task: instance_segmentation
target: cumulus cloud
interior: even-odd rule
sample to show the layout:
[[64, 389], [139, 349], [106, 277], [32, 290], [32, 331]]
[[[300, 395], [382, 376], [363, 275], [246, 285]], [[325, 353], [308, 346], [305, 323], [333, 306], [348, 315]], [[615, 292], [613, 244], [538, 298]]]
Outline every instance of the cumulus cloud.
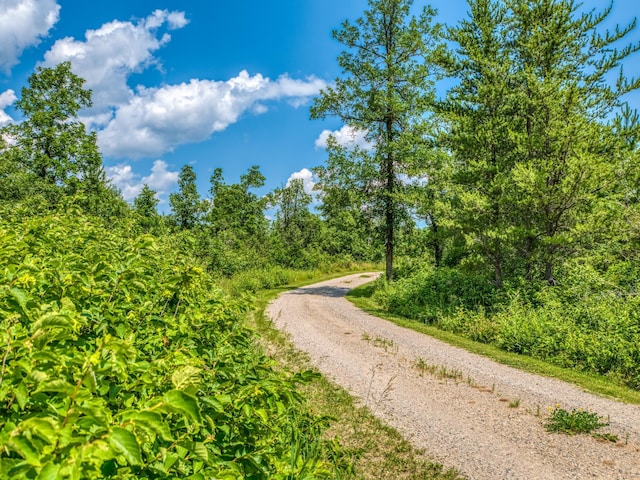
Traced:
[[[157, 31], [165, 25], [171, 30], [184, 27], [188, 22], [183, 12], [170, 12], [166, 10], [156, 10], [152, 14], [136, 23], [115, 20], [105, 24], [95, 30], [86, 30], [84, 42], [68, 37], [58, 40], [45, 55], [44, 66], [53, 66], [65, 61], [71, 61], [74, 73], [86, 80], [86, 87], [93, 90], [94, 111], [128, 103], [135, 95], [127, 83], [132, 73], [141, 71], [158, 62], [152, 54], [170, 41], [171, 37], [168, 33], [161, 34]], [[108, 121], [112, 115], [106, 116], [94, 115], [89, 120], [103, 122]]]
[[0, 69], [7, 72], [18, 63], [18, 59], [24, 50], [31, 46], [37, 45], [59, 19], [60, 5], [54, 0], [0, 0]]
[[318, 194], [313, 189], [317, 180], [312, 172], [308, 168], [304, 168], [299, 171], [292, 173], [288, 179], [286, 185], [289, 186], [293, 180], [297, 179], [301, 179], [303, 182], [305, 192], [313, 195]]
[[154, 53], [168, 43], [171, 37], [167, 31], [183, 28], [188, 22], [183, 12], [156, 10], [149, 16], [136, 22], [114, 20], [95, 30], [88, 30], [81, 41], [68, 37], [57, 41], [45, 55], [44, 66], [51, 66], [70, 60], [74, 73], [86, 80], [86, 87], [93, 91], [94, 107], [82, 113], [81, 121], [97, 132], [100, 148], [106, 156], [124, 158], [157, 157], [181, 144], [204, 141], [214, 133], [224, 130], [246, 113], [258, 115], [268, 111], [270, 101], [285, 101], [297, 108], [304, 104], [326, 86], [325, 82], [314, 77], [295, 79], [285, 75], [273, 80], [259, 74], [251, 75], [245, 71], [228, 80], [193, 79], [184, 83], [154, 87], [142, 86], [132, 87], [129, 83], [131, 75], [158, 63]]
[[4, 111], [5, 108], [11, 105], [15, 102], [17, 98], [13, 90], [10, 89], [0, 94], [0, 127], [12, 122], [12, 118]]
[[246, 71], [242, 71], [239, 75], [226, 81], [200, 80], [193, 78], [190, 82], [156, 88], [139, 88], [137, 94], [129, 103], [118, 108], [113, 119], [98, 135], [101, 149], [106, 155], [115, 156], [145, 157], [159, 155], [181, 144], [206, 140], [212, 134], [223, 130], [237, 121], [244, 112], [259, 114], [267, 111], [266, 101], [306, 99], [316, 94], [325, 86], [325, 82], [314, 77], [301, 80], [292, 79], [285, 75], [274, 81], [259, 74], [252, 76]]
[[156, 160], [153, 165], [149, 175], [142, 177], [133, 171], [131, 165], [125, 164], [121, 164], [106, 168], [107, 175], [113, 184], [121, 191], [124, 198], [129, 201], [133, 200], [140, 192], [145, 183], [152, 189], [156, 191], [159, 197], [167, 193], [173, 186], [177, 184], [179, 173], [178, 171], [170, 171], [166, 162], [162, 160]]
[[374, 145], [366, 139], [367, 131], [357, 129], [347, 125], [344, 125], [340, 130], [332, 131], [324, 129], [314, 143], [317, 148], [327, 148], [329, 136], [332, 136], [338, 145], [349, 148], [353, 148], [358, 147], [365, 150], [371, 150]]

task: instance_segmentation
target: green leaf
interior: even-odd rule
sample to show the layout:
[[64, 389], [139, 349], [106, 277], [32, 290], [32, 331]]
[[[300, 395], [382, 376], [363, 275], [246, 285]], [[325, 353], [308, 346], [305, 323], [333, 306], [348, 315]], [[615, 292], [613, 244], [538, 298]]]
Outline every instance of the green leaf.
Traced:
[[58, 328], [71, 330], [73, 327], [73, 323], [69, 317], [56, 312], [45, 315], [32, 324], [31, 333], [34, 333], [41, 329], [52, 328]]
[[20, 430], [24, 431], [28, 431], [32, 434], [44, 440], [50, 444], [54, 444], [58, 438], [57, 429], [58, 425], [52, 418], [43, 418], [33, 417], [21, 422], [19, 426]]
[[193, 397], [180, 390], [169, 390], [164, 396], [165, 403], [177, 411], [188, 416], [194, 421], [199, 422], [201, 418], [200, 415], [200, 411], [197, 400]]
[[31, 465], [38, 466], [40, 465], [38, 452], [29, 439], [21, 435], [17, 435], [12, 439], [11, 443], [15, 451], [20, 455]]
[[58, 480], [60, 477], [59, 473], [60, 473], [61, 466], [50, 462], [45, 465], [36, 478], [36, 480]]
[[188, 365], [175, 371], [171, 377], [172, 382], [176, 389], [183, 390], [191, 385], [197, 385], [200, 379], [199, 374], [200, 376], [201, 369]]
[[68, 395], [72, 394], [75, 388], [74, 386], [64, 380], [56, 379], [57, 380], [46, 381], [41, 383], [36, 390], [36, 392], [54, 392], [63, 393]]
[[161, 416], [154, 412], [132, 412], [122, 416], [123, 420], [132, 422], [135, 426], [156, 434], [164, 441], [171, 441], [173, 440], [170, 428], [163, 420]]
[[196, 442], [194, 445], [193, 452], [196, 456], [205, 462], [209, 462], [209, 452], [205, 444], [201, 442]]
[[27, 292], [19, 288], [10, 288], [10, 294], [11, 296], [27, 316], [27, 303], [28, 297]]
[[130, 465], [140, 465], [142, 462], [140, 447], [133, 433], [123, 428], [117, 427], [114, 426], [108, 437], [109, 444], [117, 451], [122, 454]]

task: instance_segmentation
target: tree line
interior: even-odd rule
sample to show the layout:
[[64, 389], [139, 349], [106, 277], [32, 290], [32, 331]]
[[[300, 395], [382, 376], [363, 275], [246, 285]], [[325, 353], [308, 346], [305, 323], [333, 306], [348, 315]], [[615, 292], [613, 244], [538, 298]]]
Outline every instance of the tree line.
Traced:
[[[95, 137], [76, 119], [79, 110], [91, 106], [91, 94], [66, 62], [54, 68], [38, 68], [16, 105], [25, 120], [3, 128], [4, 147], [0, 153], [0, 200], [56, 205], [68, 197], [101, 216], [135, 214], [141, 229], [198, 230], [201, 253], [210, 258], [211, 267], [236, 271], [257, 254], [291, 266], [307, 266], [332, 256], [374, 261], [384, 258], [387, 280], [393, 280], [395, 258], [409, 255], [436, 266], [459, 266], [487, 273], [497, 289], [512, 281], [558, 283], [558, 265], [587, 251], [607, 249], [619, 255], [635, 255], [637, 242], [639, 122], [637, 112], [625, 102], [625, 95], [640, 89], [640, 80], [624, 76], [623, 62], [640, 49], [640, 44], [625, 43], [636, 24], [635, 20], [610, 32], [601, 28], [614, 7], [584, 12], [574, 0], [469, 0], [467, 17], [454, 27], [435, 23], [436, 12], [427, 5], [414, 16], [412, 0], [370, 0], [365, 14], [354, 22], [346, 21], [332, 35], [346, 48], [337, 60], [344, 73], [318, 95], [311, 109], [311, 118], [337, 117], [354, 130], [366, 133], [367, 147], [343, 146], [330, 137], [326, 164], [315, 168], [320, 204], [311, 212], [311, 197], [296, 180], [261, 198], [253, 192], [265, 183], [258, 167], [250, 167], [237, 184], [226, 184], [221, 169], [213, 171], [208, 199], [199, 197], [194, 170], [188, 164], [180, 170], [179, 191], [170, 195], [171, 215], [158, 215], [156, 194], [146, 185], [130, 208], [106, 179]], [[276, 218], [270, 222], [263, 216], [266, 208], [277, 207]], [[436, 93], [444, 85], [451, 85], [446, 93]]]

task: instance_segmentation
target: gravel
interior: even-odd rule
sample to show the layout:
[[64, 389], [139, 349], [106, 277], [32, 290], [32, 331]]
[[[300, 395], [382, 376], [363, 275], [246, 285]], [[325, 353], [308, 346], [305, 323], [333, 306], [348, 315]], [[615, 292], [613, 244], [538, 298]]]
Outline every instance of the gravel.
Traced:
[[[348, 290], [372, 280], [375, 273], [346, 276], [284, 293], [268, 307], [267, 312], [278, 328], [288, 333], [296, 346], [309, 354], [315, 366], [326, 376], [345, 388], [384, 421], [398, 430], [418, 448], [423, 448], [447, 467], [454, 467], [472, 480], [521, 479], [525, 480], [546, 479], [640, 479], [640, 406], [621, 403], [581, 391], [578, 387], [561, 381], [520, 371], [362, 312], [344, 298]], [[601, 431], [619, 436], [617, 444], [589, 436], [547, 433], [543, 424], [556, 404], [568, 410], [579, 408], [597, 413], [611, 423]]]

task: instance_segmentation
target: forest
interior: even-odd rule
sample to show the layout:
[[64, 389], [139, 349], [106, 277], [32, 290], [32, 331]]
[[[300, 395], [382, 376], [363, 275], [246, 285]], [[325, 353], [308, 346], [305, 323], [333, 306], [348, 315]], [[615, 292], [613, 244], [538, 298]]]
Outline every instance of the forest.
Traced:
[[574, 0], [469, 0], [469, 18], [452, 27], [435, 23], [435, 11], [427, 5], [415, 16], [412, 0], [369, 0], [369, 8], [357, 21], [345, 21], [332, 35], [345, 49], [337, 60], [343, 73], [313, 101], [311, 119], [337, 118], [367, 138], [366, 146], [344, 145], [330, 137], [326, 162], [313, 170], [319, 181], [312, 196], [297, 179], [261, 197], [256, 192], [266, 181], [258, 166], [250, 166], [238, 183], [228, 183], [219, 167], [212, 172], [209, 192], [198, 192], [194, 168], [184, 165], [167, 214], [159, 214], [157, 194], [146, 185], [130, 205], [106, 177], [96, 137], [77, 117], [93, 100], [68, 61], [53, 68], [37, 67], [16, 104], [23, 120], [3, 127], [0, 136], [0, 474], [1, 478], [55, 479], [60, 478], [351, 478], [339, 460], [340, 446], [322, 437], [328, 420], [313, 415], [298, 390], [313, 374], [286, 372], [257, 346], [257, 333], [246, 325], [258, 292], [319, 275], [379, 266], [386, 274], [371, 287], [371, 299], [387, 311], [513, 352], [539, 358], [552, 364], [606, 377], [613, 384], [640, 390], [640, 169], [640, 119], [627, 94], [640, 90], [640, 79], [626, 77], [622, 66], [640, 50], [640, 45], [626, 42], [636, 20], [608, 32], [602, 27], [613, 7], [585, 13]]

